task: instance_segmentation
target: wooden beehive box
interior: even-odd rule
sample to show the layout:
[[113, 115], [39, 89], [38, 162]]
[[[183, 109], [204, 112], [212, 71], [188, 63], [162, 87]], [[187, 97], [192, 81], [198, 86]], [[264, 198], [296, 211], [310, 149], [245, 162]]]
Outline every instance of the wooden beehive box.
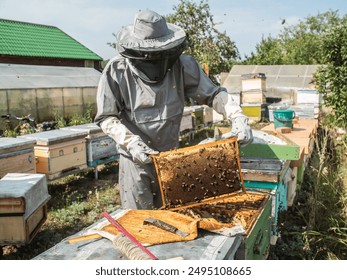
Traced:
[[245, 74], [241, 75], [241, 81], [242, 91], [257, 90], [265, 91], [266, 89], [266, 77], [264, 73], [252, 73], [248, 74]]
[[[220, 224], [224, 224], [230, 227], [240, 225], [245, 229], [245, 237], [241, 246], [243, 258], [248, 259], [263, 259], [268, 250], [270, 242], [271, 200], [270, 195], [261, 193], [245, 192], [241, 170], [237, 139], [233, 138], [162, 153], [153, 157], [163, 198], [164, 209], [169, 209], [186, 215], [209, 220], [212, 219]], [[259, 234], [263, 236], [259, 245]]]
[[242, 91], [241, 96], [241, 100], [242, 104], [248, 103], [252, 104], [253, 103], [259, 103], [264, 104], [266, 101], [266, 97], [264, 91], [260, 90], [251, 90], [247, 91]]
[[63, 130], [87, 132], [86, 141], [87, 165], [90, 167], [94, 167], [98, 165], [103, 164], [115, 160], [119, 158], [118, 148], [116, 142], [102, 131], [101, 128], [94, 123], [65, 127], [61, 129]]
[[242, 109], [245, 115], [250, 119], [255, 121], [259, 121], [264, 120], [268, 118], [268, 109], [266, 104], [256, 103], [243, 103], [241, 106]]
[[[246, 236], [246, 243], [254, 243], [256, 238], [250, 239], [252, 231], [256, 225], [266, 205], [268, 205], [267, 209], [270, 209], [270, 195], [256, 192], [249, 193], [245, 191], [241, 172], [237, 138], [233, 138], [209, 143], [162, 153], [153, 157], [154, 162], [163, 199], [164, 208], [197, 218], [212, 218], [221, 224], [226, 224], [230, 226], [242, 225], [245, 230]], [[264, 238], [263, 242], [268, 243], [270, 238], [269, 227], [270, 213], [266, 213], [266, 222], [263, 227], [264, 234]]]
[[87, 132], [83, 131], [72, 131], [57, 129], [59, 130], [54, 130], [31, 134], [20, 136], [21, 138], [26, 139], [35, 140], [36, 142], [34, 149], [34, 152], [36, 160], [36, 172], [39, 173], [45, 174], [50, 181], [87, 168], [86, 149], [86, 140]]
[[184, 109], [180, 125], [180, 133], [183, 133], [188, 132], [194, 129], [193, 124], [193, 109], [190, 107], [184, 107]]
[[31, 173], [35, 173], [36, 169], [34, 153], [34, 147], [35, 141], [16, 138], [10, 138], [4, 137], [0, 139], [0, 179], [8, 173], [15, 172]]
[[47, 187], [47, 180], [45, 174], [15, 173], [9, 173], [0, 180], [0, 244], [6, 244], [24, 245], [30, 242], [34, 237], [41, 226], [45, 221], [47, 217], [47, 203], [50, 198]]

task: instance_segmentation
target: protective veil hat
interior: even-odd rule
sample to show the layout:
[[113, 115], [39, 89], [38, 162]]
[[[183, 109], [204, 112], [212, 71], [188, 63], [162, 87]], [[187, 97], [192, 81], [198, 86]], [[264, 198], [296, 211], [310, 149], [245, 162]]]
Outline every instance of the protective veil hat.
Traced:
[[153, 51], [161, 51], [168, 50], [180, 46], [185, 40], [186, 34], [183, 29], [173, 24], [167, 23], [164, 17], [150, 10], [145, 10], [136, 14], [133, 25], [129, 25], [121, 29], [117, 35], [117, 49], [121, 54], [129, 50], [150, 52]]

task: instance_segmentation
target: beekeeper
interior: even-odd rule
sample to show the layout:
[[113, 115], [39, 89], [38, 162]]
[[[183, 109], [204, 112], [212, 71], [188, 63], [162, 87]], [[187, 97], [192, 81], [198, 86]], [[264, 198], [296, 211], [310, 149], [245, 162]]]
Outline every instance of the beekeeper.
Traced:
[[119, 171], [119, 184], [122, 209], [155, 209], [162, 206], [161, 196], [154, 166], [149, 155], [178, 148], [179, 142], [179, 130], [184, 108], [184, 103], [187, 98], [194, 100], [199, 104], [205, 104], [212, 107], [231, 121], [233, 134], [237, 136], [240, 144], [245, 145], [252, 141], [252, 133], [246, 116], [223, 87], [216, 86], [205, 74], [195, 59], [191, 56], [182, 54], [186, 36], [185, 31], [179, 27], [166, 22], [162, 16], [150, 10], [146, 10], [138, 13], [135, 17], [133, 24], [122, 28], [117, 35], [117, 49], [120, 55], [115, 57], [108, 63], [103, 72], [99, 84], [97, 94], [97, 113], [95, 121], [105, 133], [114, 139], [118, 145], [120, 154]]

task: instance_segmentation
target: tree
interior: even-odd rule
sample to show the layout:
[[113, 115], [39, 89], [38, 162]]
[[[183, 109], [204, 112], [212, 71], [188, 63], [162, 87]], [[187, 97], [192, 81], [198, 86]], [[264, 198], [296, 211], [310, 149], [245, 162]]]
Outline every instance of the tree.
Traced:
[[174, 13], [166, 16], [166, 20], [169, 22], [177, 25], [184, 29], [187, 35], [185, 53], [192, 55], [202, 66], [207, 66], [209, 74], [212, 80], [216, 81], [213, 77], [223, 72], [229, 72], [235, 60], [240, 58], [238, 50], [235, 45], [235, 44], [225, 32], [219, 32], [216, 27], [218, 23], [215, 23], [207, 0], [203, 0], [198, 4], [193, 1], [185, 0], [181, 0], [179, 4], [173, 7]]
[[256, 55], [252, 53], [251, 59], [250, 57], [248, 61], [247, 59], [245, 60], [249, 62], [249, 64], [272, 65], [278, 65], [283, 64], [283, 55], [281, 46], [281, 42], [279, 39], [273, 38], [270, 35], [267, 39], [263, 37], [260, 43], [256, 45]]
[[340, 24], [337, 25], [331, 29], [331, 31], [325, 34], [322, 39], [321, 50], [321, 55], [323, 66], [320, 67], [315, 74], [316, 82], [318, 86], [318, 91], [323, 94], [324, 101], [326, 106], [330, 106], [333, 110], [335, 118], [336, 124], [347, 128], [347, 15], [345, 15]]
[[291, 64], [322, 64], [323, 60], [320, 53], [323, 35], [337, 25], [341, 20], [338, 15], [338, 11], [329, 11], [324, 13], [309, 17], [295, 25], [285, 27], [277, 38], [272, 38], [270, 35], [267, 39], [263, 39], [256, 47], [256, 52], [252, 52], [250, 56], [245, 58], [244, 63], [247, 64]]

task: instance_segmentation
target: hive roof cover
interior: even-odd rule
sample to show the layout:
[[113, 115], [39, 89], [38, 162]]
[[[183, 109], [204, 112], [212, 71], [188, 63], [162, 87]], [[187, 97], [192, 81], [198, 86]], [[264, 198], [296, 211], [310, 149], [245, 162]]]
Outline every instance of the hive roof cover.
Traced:
[[58, 28], [53, 26], [22, 22], [4, 19], [0, 19], [0, 54], [4, 55], [34, 57], [66, 58], [71, 59], [96, 60], [102, 61], [102, 58], [67, 34]]

